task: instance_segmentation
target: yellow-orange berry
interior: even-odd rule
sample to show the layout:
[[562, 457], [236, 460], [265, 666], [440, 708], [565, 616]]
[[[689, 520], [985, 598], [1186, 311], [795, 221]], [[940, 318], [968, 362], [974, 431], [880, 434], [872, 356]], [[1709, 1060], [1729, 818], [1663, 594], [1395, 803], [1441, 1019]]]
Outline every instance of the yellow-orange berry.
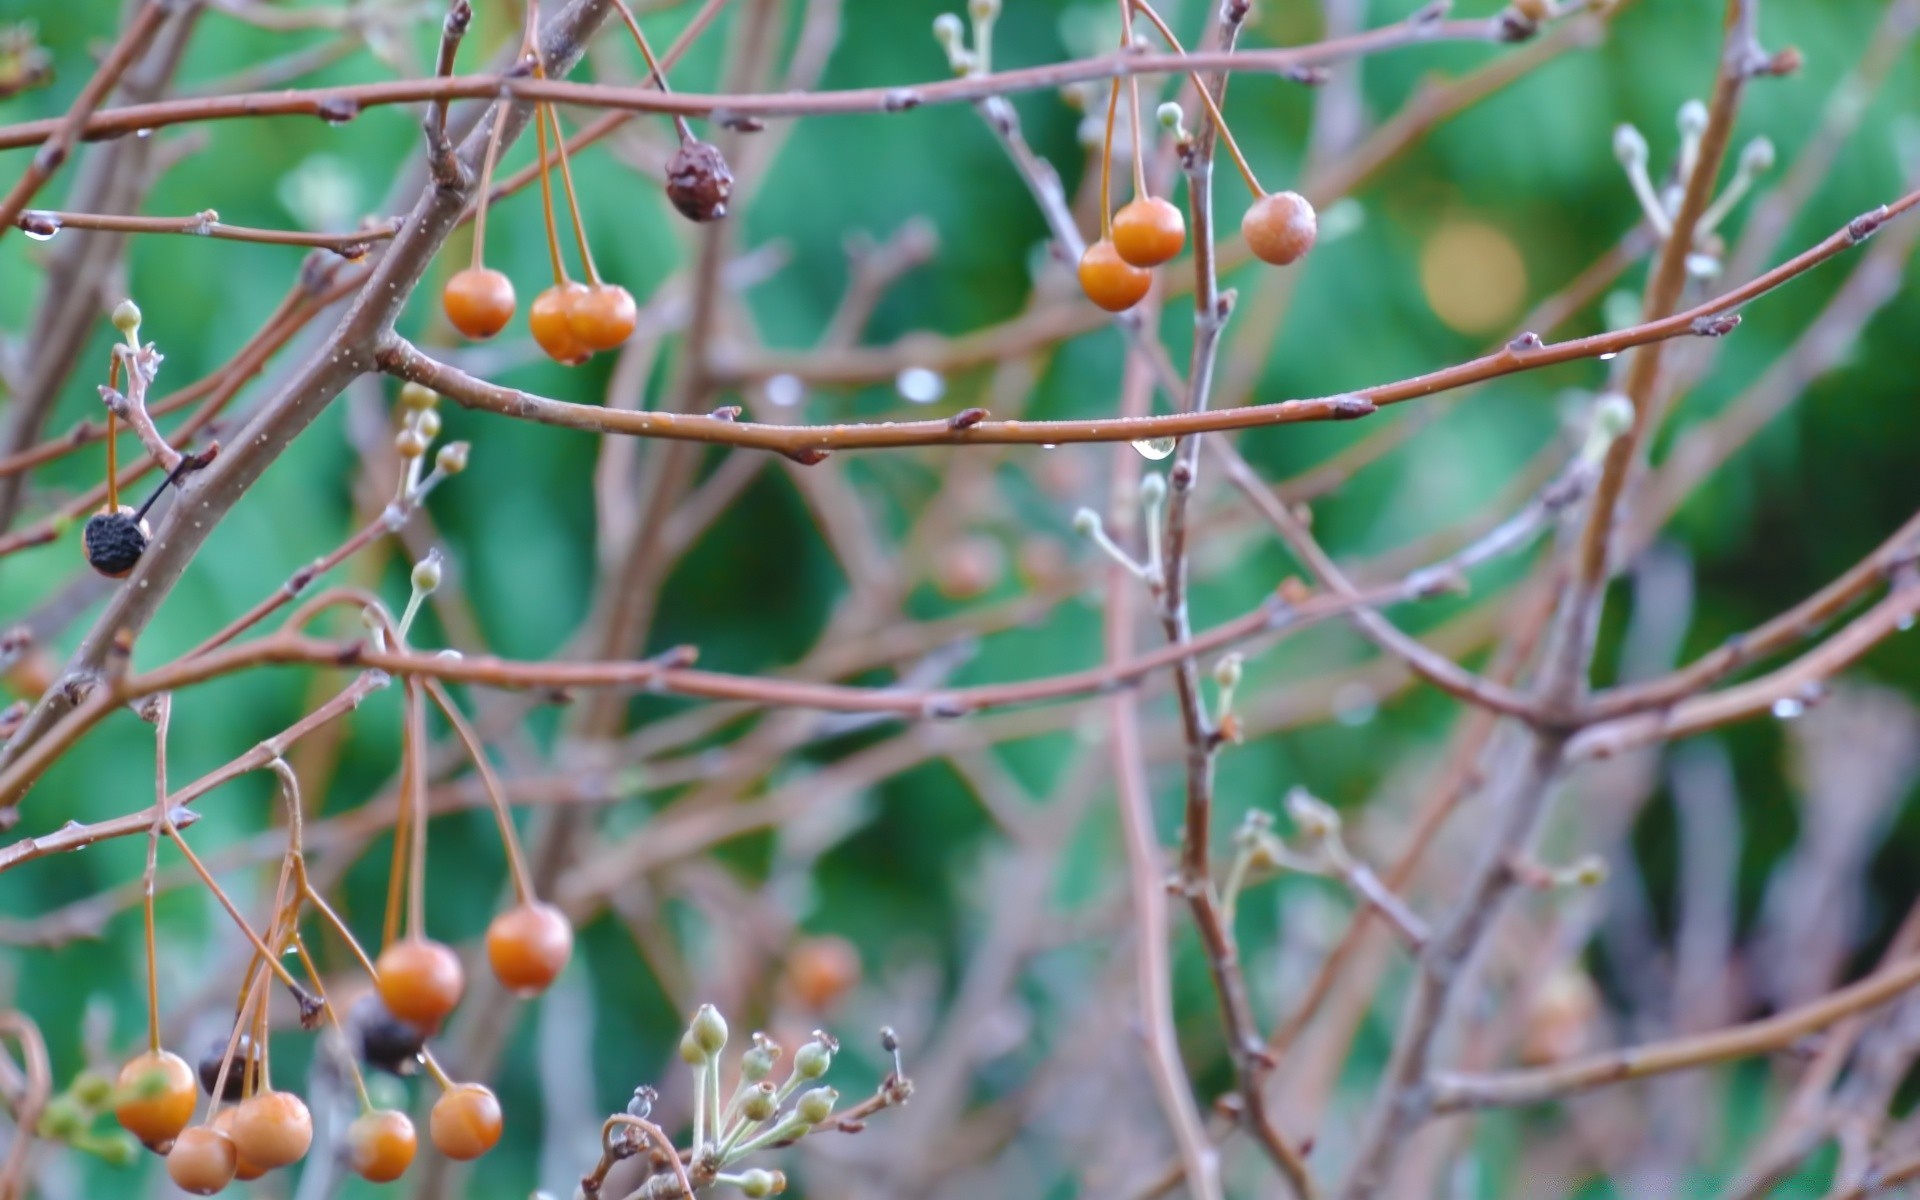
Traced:
[[464, 989], [464, 972], [457, 954], [443, 943], [417, 937], [400, 940], [385, 948], [376, 963], [376, 990], [389, 1012], [400, 1019], [433, 1030], [456, 1008]]
[[592, 349], [581, 342], [572, 329], [570, 315], [576, 296], [586, 293], [585, 285], [573, 282], [545, 288], [536, 297], [529, 310], [529, 328], [535, 341], [550, 358], [565, 365], [578, 365], [591, 357]]
[[568, 317], [569, 329], [579, 343], [594, 352], [610, 350], [624, 342], [633, 332], [637, 323], [637, 308], [633, 297], [624, 287], [602, 283], [570, 294]]
[[1242, 220], [1242, 234], [1251, 252], [1258, 258], [1270, 264], [1283, 266], [1293, 264], [1311, 250], [1317, 234], [1317, 217], [1312, 204], [1297, 192], [1285, 191], [1263, 196], [1248, 209]]
[[[252, 1162], [243, 1155], [238, 1155], [234, 1179], [245, 1183], [259, 1178], [267, 1173], [268, 1168]], [[211, 1127], [231, 1138], [233, 1123], [238, 1110], [236, 1106], [223, 1108], [211, 1122]]]
[[1114, 214], [1111, 224], [1111, 239], [1119, 257], [1132, 266], [1147, 268], [1162, 264], [1176, 257], [1184, 247], [1186, 236], [1184, 216], [1178, 207], [1163, 198], [1143, 197], [1131, 201]]
[[191, 1194], [204, 1196], [220, 1192], [234, 1179], [238, 1166], [238, 1154], [233, 1142], [225, 1133], [206, 1124], [182, 1130], [166, 1157], [167, 1173], [176, 1186]]
[[354, 1120], [347, 1130], [346, 1139], [352, 1170], [371, 1182], [389, 1182], [399, 1178], [409, 1167], [415, 1155], [417, 1142], [414, 1126], [406, 1114], [393, 1110], [373, 1110], [364, 1113]]
[[520, 905], [499, 914], [490, 925], [486, 937], [486, 948], [492, 970], [501, 983], [510, 990], [525, 993], [543, 991], [561, 972], [569, 961], [573, 945], [573, 930], [565, 915], [553, 905], [535, 902]]
[[503, 1124], [500, 1106], [491, 1090], [480, 1084], [468, 1083], [458, 1085], [446, 1091], [435, 1101], [430, 1112], [430, 1138], [435, 1147], [448, 1158], [465, 1161], [478, 1158], [491, 1150], [500, 1138]]
[[1096, 305], [1110, 312], [1122, 312], [1132, 307], [1145, 297], [1151, 285], [1152, 277], [1150, 271], [1131, 265], [1120, 257], [1111, 241], [1101, 240], [1088, 246], [1078, 265], [1078, 277], [1085, 294]]
[[191, 1123], [197, 1100], [194, 1072], [184, 1059], [167, 1051], [153, 1051], [135, 1057], [127, 1062], [118, 1074], [117, 1085], [121, 1098], [114, 1111], [119, 1124], [147, 1146], [159, 1146], [176, 1138]]
[[297, 1162], [305, 1156], [311, 1144], [313, 1131], [310, 1113], [299, 1097], [283, 1091], [265, 1091], [252, 1096], [238, 1106], [229, 1132], [241, 1159], [269, 1170]]
[[457, 272], [449, 278], [443, 288], [443, 306], [451, 324], [462, 334], [470, 339], [483, 340], [495, 336], [510, 322], [516, 307], [515, 291], [509, 278], [504, 273], [491, 269], [470, 267]]
[[819, 1012], [828, 1009], [848, 993], [860, 980], [861, 966], [858, 950], [846, 939], [835, 935], [803, 938], [795, 944], [788, 958], [785, 970], [787, 984], [799, 1004], [810, 1011]]

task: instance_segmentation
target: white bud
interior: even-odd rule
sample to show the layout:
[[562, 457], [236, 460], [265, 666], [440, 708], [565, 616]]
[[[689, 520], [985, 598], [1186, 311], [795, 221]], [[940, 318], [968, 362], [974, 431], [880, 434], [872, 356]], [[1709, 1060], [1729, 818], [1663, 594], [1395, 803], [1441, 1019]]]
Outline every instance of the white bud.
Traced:
[[1163, 502], [1166, 495], [1167, 487], [1164, 476], [1156, 473], [1151, 473], [1144, 476], [1140, 485], [1140, 493], [1143, 503], [1150, 507], [1156, 506]]
[[1627, 433], [1633, 426], [1635, 415], [1631, 400], [1626, 396], [1616, 392], [1605, 395], [1597, 402], [1593, 414], [1593, 428], [1595, 435], [1611, 441]]
[[112, 311], [112, 322], [117, 330], [128, 336], [134, 335], [140, 327], [142, 316], [140, 308], [130, 299], [123, 299]]
[[423, 595], [429, 594], [436, 590], [442, 581], [441, 557], [438, 550], [433, 550], [413, 567], [411, 581], [413, 589]]
[[1091, 509], [1083, 507], [1076, 512], [1072, 521], [1072, 527], [1078, 535], [1090, 537], [1098, 533], [1101, 528], [1101, 520], [1098, 514]]
[[1000, 0], [969, 0], [968, 10], [971, 17], [976, 23], [990, 21], [994, 19], [999, 15], [1001, 8]]
[[1742, 153], [1740, 164], [1740, 169], [1751, 174], [1760, 174], [1771, 170], [1775, 163], [1775, 148], [1769, 139], [1763, 136], [1755, 138], [1747, 144]]
[[1704, 131], [1708, 122], [1708, 111], [1706, 105], [1697, 99], [1690, 99], [1681, 106], [1678, 112], [1677, 122], [1679, 130], [1684, 137], [1694, 138], [1700, 136]]
[[1630, 168], [1644, 164], [1648, 156], [1648, 147], [1644, 137], [1637, 128], [1629, 124], [1623, 124], [1616, 127], [1613, 142], [1613, 150], [1616, 157], [1622, 164]]
[[960, 46], [964, 35], [964, 26], [960, 17], [953, 13], [942, 13], [935, 18], [933, 24], [933, 34], [936, 40], [951, 53]]

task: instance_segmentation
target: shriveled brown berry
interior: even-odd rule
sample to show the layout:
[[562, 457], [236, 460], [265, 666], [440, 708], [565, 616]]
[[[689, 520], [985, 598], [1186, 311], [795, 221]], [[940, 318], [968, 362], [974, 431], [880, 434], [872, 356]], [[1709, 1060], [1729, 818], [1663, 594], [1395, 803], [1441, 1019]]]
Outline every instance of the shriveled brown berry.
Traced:
[[1177, 206], [1160, 197], [1143, 197], [1129, 202], [1114, 214], [1111, 223], [1111, 239], [1119, 256], [1134, 267], [1148, 268], [1162, 264], [1176, 257], [1184, 247], [1186, 236], [1184, 216]]
[[121, 1097], [114, 1110], [118, 1123], [141, 1142], [150, 1146], [159, 1146], [176, 1138], [191, 1122], [197, 1101], [193, 1072], [184, 1059], [165, 1050], [138, 1055], [124, 1065], [117, 1078], [116, 1089]]
[[350, 1163], [355, 1173], [372, 1182], [381, 1183], [396, 1180], [408, 1169], [416, 1153], [417, 1137], [413, 1124], [406, 1114], [395, 1110], [372, 1110], [362, 1114], [351, 1123], [346, 1134]]
[[492, 1091], [481, 1084], [467, 1083], [458, 1085], [446, 1091], [435, 1101], [430, 1112], [430, 1138], [435, 1147], [448, 1158], [465, 1161], [478, 1158], [491, 1150], [500, 1138], [503, 1124], [500, 1106]]
[[726, 215], [733, 184], [733, 174], [717, 146], [699, 140], [684, 142], [666, 163], [666, 194], [676, 209], [690, 220], [704, 222], [718, 220]]
[[252, 1096], [237, 1107], [230, 1134], [241, 1159], [267, 1169], [287, 1166], [304, 1158], [311, 1144], [313, 1131], [310, 1113], [300, 1097], [284, 1091], [265, 1091]]
[[535, 341], [550, 358], [565, 365], [577, 365], [588, 360], [593, 352], [574, 334], [569, 314], [577, 296], [586, 292], [585, 285], [574, 282], [548, 287], [537, 295], [529, 310], [529, 328]]
[[227, 1134], [206, 1124], [183, 1130], [176, 1138], [166, 1157], [167, 1173], [177, 1187], [193, 1195], [211, 1195], [222, 1191], [235, 1177], [238, 1167], [238, 1154], [234, 1144]]
[[1297, 192], [1285, 191], [1263, 196], [1246, 211], [1241, 224], [1243, 236], [1251, 252], [1258, 258], [1270, 264], [1284, 266], [1297, 261], [1311, 250], [1317, 234], [1317, 217], [1312, 204]]
[[376, 986], [380, 999], [395, 1017], [434, 1030], [458, 1004], [464, 989], [464, 972], [457, 954], [446, 945], [429, 939], [414, 937], [395, 942], [384, 950], [376, 962]]
[[861, 964], [857, 949], [846, 938], [828, 935], [803, 938], [795, 944], [789, 956], [784, 973], [787, 984], [797, 1002], [809, 1011], [822, 1012], [830, 1008], [847, 994], [860, 980]]
[[[268, 1172], [268, 1168], [252, 1162], [241, 1154], [237, 1160], [235, 1179], [242, 1182], [247, 1182], [260, 1178]], [[230, 1106], [222, 1109], [211, 1123], [212, 1127], [231, 1138], [233, 1123], [238, 1110], [237, 1106]]]
[[1078, 276], [1085, 295], [1098, 306], [1110, 312], [1120, 312], [1131, 308], [1145, 297], [1151, 286], [1152, 276], [1149, 271], [1129, 264], [1119, 256], [1112, 242], [1101, 239], [1088, 246], [1078, 265]]
[[590, 351], [595, 352], [610, 350], [624, 342], [633, 332], [637, 323], [637, 307], [631, 293], [622, 286], [601, 283], [570, 294], [568, 326], [575, 339]]
[[537, 902], [517, 906], [498, 915], [489, 926], [486, 938], [487, 953], [492, 970], [504, 987], [519, 993], [538, 992], [548, 987], [567, 965], [573, 946], [573, 930], [565, 915], [552, 905]]
[[510, 322], [516, 307], [516, 295], [510, 279], [502, 272], [486, 268], [469, 267], [459, 271], [449, 278], [443, 288], [443, 306], [451, 324], [462, 334], [470, 339], [483, 340], [495, 336]]

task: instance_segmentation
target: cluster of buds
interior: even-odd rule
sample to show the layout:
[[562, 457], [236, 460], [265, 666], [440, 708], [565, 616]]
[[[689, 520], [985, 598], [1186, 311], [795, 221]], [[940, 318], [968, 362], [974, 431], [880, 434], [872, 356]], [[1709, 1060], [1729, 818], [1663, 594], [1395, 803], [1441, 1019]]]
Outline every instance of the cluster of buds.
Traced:
[[754, 1033], [749, 1047], [740, 1057], [738, 1082], [730, 1098], [722, 1102], [720, 1060], [730, 1038], [726, 1020], [711, 1004], [701, 1006], [681, 1039], [680, 1054], [694, 1075], [693, 1164], [696, 1171], [740, 1188], [747, 1196], [768, 1196], [784, 1190], [785, 1177], [774, 1171], [752, 1170], [730, 1175], [725, 1169], [757, 1151], [797, 1141], [831, 1119], [839, 1092], [820, 1083], [830, 1068], [839, 1044], [828, 1034], [816, 1031], [793, 1055], [785, 1080], [777, 1085], [772, 1078], [784, 1049], [764, 1033]]
[[971, 48], [968, 43], [966, 26], [956, 13], [941, 13], [933, 22], [933, 35], [945, 52], [951, 69], [957, 77], [990, 73], [993, 25], [1000, 11], [1000, 0], [969, 0], [968, 9], [973, 35]]
[[470, 449], [468, 442], [460, 441], [444, 444], [435, 455], [431, 473], [425, 471], [426, 455], [442, 428], [438, 394], [420, 384], [408, 381], [400, 390], [398, 399], [399, 425], [394, 436], [393, 444], [405, 467], [395, 504], [388, 511], [394, 527], [442, 480], [467, 469]]
[[[1613, 148], [1650, 226], [1663, 239], [1670, 237], [1684, 194], [1699, 164], [1700, 146], [1709, 121], [1708, 109], [1699, 100], [1690, 100], [1681, 106], [1677, 120], [1681, 140], [1675, 168], [1665, 185], [1657, 190], [1648, 171], [1649, 151], [1647, 140], [1636, 127], [1625, 123], [1616, 128]], [[1695, 278], [1710, 279], [1718, 274], [1725, 247], [1715, 231], [1752, 188], [1758, 177], [1773, 168], [1776, 150], [1767, 138], [1757, 136], [1742, 149], [1733, 178], [1702, 214], [1694, 230], [1687, 266]]]

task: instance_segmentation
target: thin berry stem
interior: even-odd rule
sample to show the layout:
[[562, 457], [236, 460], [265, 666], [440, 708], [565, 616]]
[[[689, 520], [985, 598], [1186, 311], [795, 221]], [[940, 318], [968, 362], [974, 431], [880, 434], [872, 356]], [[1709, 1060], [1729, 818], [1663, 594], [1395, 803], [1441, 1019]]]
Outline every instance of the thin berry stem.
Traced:
[[[1147, 194], [1144, 159], [1144, 146], [1140, 113], [1140, 92], [1138, 76], [1133, 76], [1128, 79], [1130, 110], [1130, 129], [1132, 141], [1131, 164], [1135, 199], [1144, 198]], [[1131, 50], [1134, 45], [1130, 0], [1119, 0], [1124, 48]]]
[[[629, 5], [623, 0], [613, 0], [614, 7], [629, 29], [650, 72], [650, 81], [656, 84], [664, 95], [672, 93], [663, 64], [656, 58]], [[695, 139], [685, 116], [676, 113], [673, 117], [676, 131], [683, 145]]]
[[425, 889], [427, 822], [426, 800], [427, 796], [425, 711], [420, 680], [410, 677], [405, 682], [405, 727], [403, 739], [403, 758], [404, 786], [408, 805], [413, 812], [408, 889], [407, 935], [418, 939], [425, 936]]
[[564, 286], [568, 279], [561, 252], [554, 214], [546, 122], [539, 111], [535, 113], [535, 126], [544, 222], [555, 284]]
[[[1268, 194], [1261, 185], [1234, 138], [1223, 114], [1198, 73], [1194, 71], [1189, 77], [1208, 114], [1247, 186], [1256, 200], [1262, 199]], [[1186, 52], [1175, 35], [1147, 0], [1132, 0], [1133, 6], [1152, 23], [1174, 53], [1184, 56]]]
[[161, 818], [165, 831], [182, 853], [194, 871], [251, 943], [256, 953], [263, 957], [269, 969], [287, 985], [298, 990], [298, 984], [267, 947], [264, 942], [245, 919], [226, 892], [220, 887], [202, 861], [191, 849], [169, 815], [163, 810]]
[[156, 699], [155, 737], [156, 817], [150, 828], [143, 879], [144, 940], [147, 959], [147, 991], [149, 1050], [157, 1053], [161, 1048], [157, 970], [157, 948], [155, 928], [155, 881], [157, 865], [157, 849], [162, 828], [160, 815], [166, 811], [168, 794], [166, 749], [171, 716], [171, 696], [164, 695]]
[[[296, 934], [292, 940], [292, 944], [305, 971], [311, 981], [324, 1013], [344, 1043], [351, 1045], [336, 1010], [326, 993], [321, 975], [309, 954], [302, 939]], [[350, 1051], [344, 1055], [361, 1105], [362, 1114], [371, 1111], [374, 1107], [356, 1056]]]
[[301, 890], [306, 901], [338, 934], [370, 978], [377, 981], [378, 973], [374, 963], [343, 920], [312, 884], [305, 871], [303, 859], [295, 866]]
[[1120, 82], [1115, 78], [1111, 83], [1104, 133], [1100, 185], [1100, 218], [1101, 240], [1111, 240], [1111, 203], [1110, 199], [1112, 150]]
[[420, 1057], [422, 1064], [429, 1075], [443, 1091], [450, 1091], [456, 1086], [455, 1082], [449, 1077], [433, 1055], [430, 1050], [423, 1047]]
[[505, 124], [505, 109], [497, 107], [483, 162], [475, 213], [471, 265], [475, 270], [484, 267], [484, 250], [487, 218], [492, 189], [492, 183]]
[[566, 199], [586, 277], [590, 286], [598, 287], [601, 281], [589, 247], [576, 191], [571, 174], [570, 163], [556, 108], [550, 105], [545, 108], [547, 118], [551, 125], [554, 143]]
[[[242, 1036], [248, 1024], [248, 1018], [260, 997], [265, 978], [264, 973], [253, 972], [245, 985], [234, 1023], [214, 1083], [208, 1109], [202, 1124], [211, 1127], [224, 1102], [225, 1084]], [[249, 1062], [256, 1056], [250, 1053]], [[258, 1051], [257, 1042], [253, 1050]]]
[[526, 906], [536, 898], [523, 852], [515, 831], [503, 788], [487, 757], [484, 746], [474, 729], [461, 713], [444, 686], [436, 681], [429, 681], [427, 690], [445, 716], [473, 762], [494, 813], [507, 858], [510, 875], [518, 903]]

